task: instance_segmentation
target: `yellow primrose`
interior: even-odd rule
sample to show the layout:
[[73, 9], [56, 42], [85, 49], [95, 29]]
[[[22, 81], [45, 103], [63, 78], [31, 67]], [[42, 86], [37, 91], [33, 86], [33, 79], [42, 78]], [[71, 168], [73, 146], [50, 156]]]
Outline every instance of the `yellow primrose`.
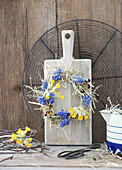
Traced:
[[52, 112], [48, 113], [51, 115], [52, 115]]
[[55, 80], [51, 80], [51, 84], [54, 84], [55, 82]]
[[90, 117], [87, 116], [85, 116], [84, 119], [86, 120]]
[[83, 110], [84, 109], [81, 109], [81, 113]]
[[22, 144], [22, 140], [18, 139], [17, 139], [16, 143]]
[[69, 111], [72, 112], [74, 112], [74, 108], [70, 107]]
[[61, 95], [61, 92], [58, 92], [57, 95]]
[[87, 115], [90, 116], [90, 113]]
[[14, 133], [13, 132], [11, 139], [12, 141], [16, 139], [17, 137], [18, 136]]
[[28, 147], [31, 147], [32, 145], [33, 144], [26, 143], [27, 148]]
[[83, 120], [83, 116], [81, 114], [78, 118], [78, 120]]
[[55, 91], [57, 90], [53, 90], [53, 93], [57, 92]]
[[32, 142], [32, 138], [28, 138], [28, 141], [31, 142]]
[[23, 132], [25, 132], [23, 130], [19, 129], [18, 130], [16, 133], [19, 135]]
[[61, 100], [65, 99], [64, 98], [64, 94], [63, 96], [60, 96]]
[[30, 128], [26, 126], [26, 130], [27, 132], [32, 130]]
[[75, 118], [76, 117], [76, 113], [74, 112], [72, 112], [71, 115], [72, 118]]
[[49, 96], [44, 97], [48, 100], [49, 98]]
[[60, 88], [60, 84], [56, 84], [56, 88]]

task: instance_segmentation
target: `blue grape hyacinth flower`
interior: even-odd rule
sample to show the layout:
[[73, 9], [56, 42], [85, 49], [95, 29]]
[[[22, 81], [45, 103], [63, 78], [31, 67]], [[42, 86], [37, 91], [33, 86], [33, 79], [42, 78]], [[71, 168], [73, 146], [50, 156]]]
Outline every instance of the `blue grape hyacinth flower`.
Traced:
[[68, 118], [70, 114], [70, 112], [69, 114], [66, 110], [65, 112], [63, 109], [59, 112], [58, 111], [58, 116], [62, 117], [63, 118]]
[[84, 83], [82, 82], [86, 81], [86, 79], [81, 77], [81, 76], [76, 75], [76, 76], [73, 77], [73, 81], [77, 84], [80, 83]]
[[70, 120], [69, 120], [68, 116], [69, 118], [70, 112], [69, 114], [66, 110], [65, 112], [63, 109], [59, 112], [58, 111], [58, 116], [62, 118], [62, 120], [60, 124], [60, 127], [65, 127], [63, 126], [69, 125]]
[[64, 120], [63, 118], [60, 124], [60, 127], [65, 127], [63, 126], [69, 125], [69, 121], [70, 123], [69, 118], [65, 118]]
[[53, 79], [56, 81], [61, 79], [62, 77], [61, 72], [63, 71], [59, 68], [58, 67], [57, 71], [54, 72]]
[[85, 107], [89, 107], [88, 106], [90, 102], [91, 98], [88, 94], [84, 94], [83, 96], [83, 100]]
[[38, 99], [39, 103], [43, 104], [41, 105], [46, 105], [46, 98], [44, 97], [38, 96], [37, 101]]
[[54, 97], [55, 95], [52, 91], [49, 96], [49, 100], [52, 105], [54, 102]]
[[44, 81], [42, 85], [42, 88], [41, 90], [44, 94], [45, 89], [47, 89], [48, 85], [47, 81]]

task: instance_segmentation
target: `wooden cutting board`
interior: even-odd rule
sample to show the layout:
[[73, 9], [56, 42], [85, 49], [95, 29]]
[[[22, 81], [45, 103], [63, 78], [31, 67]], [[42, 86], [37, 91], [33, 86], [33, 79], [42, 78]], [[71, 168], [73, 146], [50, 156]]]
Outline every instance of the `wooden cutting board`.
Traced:
[[[58, 145], [88, 145], [92, 143], [92, 118], [90, 115], [89, 119], [85, 120], [72, 120], [69, 125], [62, 128], [60, 126], [59, 128], [54, 125], [51, 126], [51, 130], [49, 127], [50, 127], [50, 123], [48, 118], [45, 118], [45, 143], [51, 145], [49, 144]], [[65, 30], [63, 31], [62, 32], [62, 37], [63, 55], [62, 59], [49, 60], [45, 60], [44, 65], [44, 75], [45, 79], [52, 74], [54, 73], [52, 72], [51, 74], [51, 69], [49, 72], [49, 68], [61, 68], [65, 67], [69, 67], [71, 63], [72, 62], [71, 68], [80, 71], [81, 76], [84, 78], [92, 80], [91, 79], [91, 60], [89, 59], [74, 59], [72, 63], [74, 41], [74, 32], [71, 30]], [[62, 102], [60, 99], [56, 99], [55, 103], [54, 104], [54, 109], [55, 113], [57, 113], [62, 109], [69, 111], [69, 107], [79, 106], [80, 102], [78, 95], [72, 95], [74, 90], [72, 86], [69, 82], [66, 82], [66, 88], [61, 87], [60, 90], [61, 94], [64, 95], [64, 99]], [[91, 112], [91, 109], [88, 111]]]

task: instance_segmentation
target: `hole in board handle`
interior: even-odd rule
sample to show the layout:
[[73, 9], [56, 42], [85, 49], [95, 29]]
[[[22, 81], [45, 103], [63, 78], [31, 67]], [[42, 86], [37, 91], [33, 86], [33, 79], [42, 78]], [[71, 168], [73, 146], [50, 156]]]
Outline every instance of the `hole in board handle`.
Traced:
[[66, 35], [65, 33], [65, 38], [68, 39], [72, 36], [68, 33]]

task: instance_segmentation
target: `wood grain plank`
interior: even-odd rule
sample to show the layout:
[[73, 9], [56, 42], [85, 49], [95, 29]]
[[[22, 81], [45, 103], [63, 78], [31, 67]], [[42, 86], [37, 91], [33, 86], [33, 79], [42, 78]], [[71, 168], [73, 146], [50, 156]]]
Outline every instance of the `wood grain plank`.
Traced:
[[70, 0], [58, 0], [57, 3], [57, 22], [58, 24], [69, 20], [78, 19], [92, 19], [101, 21], [111, 25], [121, 30], [122, 27], [121, 22], [121, 0], [74, 0], [76, 1]]
[[23, 101], [21, 93], [19, 89], [21, 82], [22, 70], [24, 66], [25, 59], [30, 49], [38, 38], [48, 29], [55, 25], [55, 1], [35, 0], [22, 0], [24, 1], [18, 0], [19, 1], [13, 0], [2, 0], [0, 3], [0, 15], [1, 33], [0, 37], [1, 41], [1, 52], [0, 63], [1, 67], [0, 80], [0, 101], [1, 105], [0, 110], [0, 129], [15, 129], [27, 125], [32, 128], [36, 129], [38, 133], [35, 137], [42, 141], [43, 141], [43, 129], [40, 128], [29, 115]]

